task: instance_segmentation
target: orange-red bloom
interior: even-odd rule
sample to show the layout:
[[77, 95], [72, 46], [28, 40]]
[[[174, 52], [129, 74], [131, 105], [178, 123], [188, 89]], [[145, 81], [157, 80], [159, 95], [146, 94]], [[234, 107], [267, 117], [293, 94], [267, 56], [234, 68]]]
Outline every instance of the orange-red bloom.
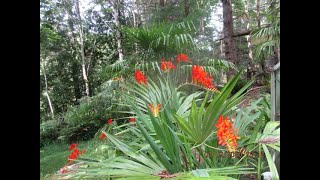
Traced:
[[101, 140], [102, 140], [107, 137], [106, 136], [104, 133], [102, 133], [99, 138]]
[[189, 62], [188, 56], [183, 53], [182, 53], [176, 56], [176, 58], [177, 62], [184, 61], [185, 62]]
[[78, 146], [77, 145], [76, 143], [73, 143], [69, 146], [68, 150], [69, 148], [69, 152], [70, 151]]
[[110, 118], [107, 122], [108, 125], [112, 124], [113, 120]]
[[129, 122], [135, 122], [135, 118], [131, 118], [130, 117]]
[[[69, 150], [70, 150], [74, 149], [72, 153], [68, 156], [68, 164], [73, 164], [71, 163], [79, 157], [77, 156], [79, 156], [86, 152], [86, 149], [84, 149], [80, 152], [78, 148], [77, 149], [77, 144], [74, 143], [70, 145]], [[62, 169], [62, 173], [64, 173], [68, 171], [63, 171]], [[65, 168], [64, 166], [63, 170]]]
[[71, 162], [77, 159], [80, 154], [81, 156], [81, 154], [78, 148], [75, 148], [73, 152], [68, 156], [69, 162], [69, 164], [73, 163]]
[[[130, 118], [129, 121], [129, 123], [134, 123], [135, 122], [135, 118]], [[132, 126], [136, 126], [136, 124], [132, 124]]]
[[158, 116], [161, 105], [162, 104], [158, 104], [157, 106], [152, 105], [154, 104], [150, 104], [148, 105], [151, 111], [156, 118]]
[[140, 70], [136, 70], [135, 75], [135, 77], [136, 81], [140, 84], [145, 84], [146, 86], [147, 82], [147, 79], [144, 75]]
[[207, 72], [205, 72], [201, 66], [195, 65], [196, 66], [192, 66], [192, 82], [196, 84], [198, 84], [210, 90], [220, 93], [220, 91], [213, 86], [212, 83], [213, 78], [209, 73], [207, 77]]
[[234, 132], [234, 127], [232, 123], [228, 118], [227, 116], [225, 117], [224, 117], [221, 115], [218, 120], [217, 124], [215, 126], [218, 128], [217, 133], [218, 144], [222, 146], [226, 146], [229, 152], [235, 152], [237, 145], [237, 139], [239, 139], [239, 136], [235, 135]]
[[164, 57], [161, 62], [161, 70], [162, 70], [166, 71], [164, 70], [176, 69], [176, 68], [173, 64], [173, 63], [169, 61], [165, 61]]

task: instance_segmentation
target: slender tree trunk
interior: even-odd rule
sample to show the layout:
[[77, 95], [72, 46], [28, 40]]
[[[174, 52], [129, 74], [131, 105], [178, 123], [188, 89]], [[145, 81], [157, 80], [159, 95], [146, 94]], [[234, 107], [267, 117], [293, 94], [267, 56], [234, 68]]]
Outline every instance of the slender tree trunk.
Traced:
[[202, 16], [200, 19], [200, 32], [203, 36], [204, 34], [204, 20]]
[[120, 10], [120, 0], [113, 0], [113, 11], [114, 21], [116, 29], [116, 38], [118, 55], [119, 55], [118, 61], [122, 61], [123, 59], [123, 52], [121, 38], [121, 26], [119, 18]]
[[[225, 51], [225, 55], [228, 60], [236, 65], [239, 63], [237, 63], [236, 54], [236, 48], [234, 40], [232, 37], [233, 35], [233, 20], [232, 11], [231, 0], [221, 0], [223, 7], [223, 27], [224, 37]], [[233, 69], [229, 71], [228, 76], [229, 77], [235, 74], [235, 72]]]
[[[201, 15], [199, 24], [200, 28], [200, 34], [203, 35], [204, 35], [204, 30], [205, 32], [204, 27], [204, 17], [202, 16]], [[199, 2], [198, 8], [203, 8], [204, 4], [203, 5], [203, 1], [199, 1]]]
[[257, 14], [257, 23], [259, 29], [261, 26], [260, 11], [260, 0], [257, 0], [256, 8]]
[[277, 59], [276, 64], [280, 62], [280, 48], [278, 45], [275, 49]]
[[77, 62], [73, 62], [72, 65], [72, 77], [74, 90], [74, 94], [76, 99], [76, 101], [80, 99], [81, 99], [81, 92], [79, 86], [78, 68], [78, 64]]
[[79, 29], [80, 39], [80, 51], [82, 63], [82, 74], [85, 85], [85, 88], [86, 96], [90, 96], [89, 84], [88, 75], [87, 77], [86, 61], [84, 52], [84, 48], [83, 31], [82, 22], [79, 7], [79, 0], [76, 0], [76, 9], [78, 18], [78, 22], [80, 27]]
[[48, 91], [48, 83], [46, 73], [46, 61], [45, 58], [42, 64], [43, 64], [43, 73], [45, 81], [45, 92], [48, 102], [50, 110], [52, 117], [53, 119], [54, 117], [54, 111], [50, 97]]
[[223, 42], [225, 41], [221, 40], [220, 41], [220, 56], [223, 58], [225, 58], [224, 49], [224, 43]]
[[[247, 79], [249, 80], [254, 76], [253, 65], [253, 54], [251, 44], [251, 38], [250, 34], [245, 36], [247, 41], [247, 45], [249, 52], [248, 54], [249, 58], [249, 62], [247, 68]], [[249, 5], [249, 0], [244, 0], [245, 14], [245, 19], [244, 19], [246, 26], [245, 30], [248, 31], [250, 28], [249, 13], [248, 9]]]
[[165, 5], [165, 0], [159, 0], [159, 3], [161, 7], [164, 7]]
[[[137, 9], [136, 4], [136, 0], [133, 5], [132, 13], [133, 17], [133, 27], [136, 28], [137, 27], [136, 12]], [[134, 44], [135, 52], [137, 55], [138, 51], [138, 46], [136, 42]]]
[[190, 7], [189, 0], [184, 0], [184, 9], [185, 17], [187, 17], [190, 11]]

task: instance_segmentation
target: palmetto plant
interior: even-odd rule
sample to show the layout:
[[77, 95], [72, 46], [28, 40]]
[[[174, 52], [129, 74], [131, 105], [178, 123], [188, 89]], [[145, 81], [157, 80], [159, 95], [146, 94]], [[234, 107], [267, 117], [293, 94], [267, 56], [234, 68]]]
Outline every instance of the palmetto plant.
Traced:
[[260, 28], [253, 31], [252, 34], [253, 41], [254, 41], [258, 42], [256, 47], [255, 50], [255, 54], [256, 60], [259, 60], [264, 59], [269, 56], [273, 54], [275, 48], [280, 48], [280, 7], [279, 2], [276, 2], [274, 6], [269, 7], [269, 8], [267, 12], [267, 21], [271, 22], [270, 26]]
[[[230, 114], [234, 106], [241, 102], [246, 93], [245, 90], [250, 86], [253, 81], [251, 81], [231, 97], [231, 92], [240, 77], [241, 71], [234, 77], [220, 90], [207, 89], [203, 85], [195, 84], [196, 82], [179, 83], [175, 78], [177, 69], [170, 69], [165, 71], [160, 69], [151, 76], [146, 77], [142, 74], [136, 76], [137, 82], [124, 84], [123, 88], [127, 90], [123, 92], [123, 98], [126, 103], [122, 105], [129, 107], [130, 111], [120, 112], [126, 114], [127, 118], [134, 117], [136, 126], [130, 126], [123, 125], [123, 131], [114, 135], [103, 131], [106, 135], [109, 142], [120, 152], [119, 156], [98, 162], [85, 162], [89, 167], [79, 169], [75, 176], [88, 177], [100, 176], [104, 177], [108, 176], [122, 179], [139, 178], [158, 179], [162, 177], [171, 177], [177, 179], [193, 179], [197, 177], [205, 177], [211, 179], [233, 179], [236, 175], [254, 173], [251, 168], [244, 167], [243, 165], [235, 166], [226, 163], [220, 167], [211, 162], [211, 157], [206, 157], [204, 149], [209, 148], [213, 151], [227, 151], [224, 148], [212, 147], [212, 141], [217, 141], [215, 134], [217, 129], [215, 125], [219, 116], [226, 116]], [[199, 91], [189, 94], [181, 89], [186, 86], [196, 86], [205, 90], [207, 92]]]
[[163, 56], [173, 54], [184, 51], [188, 50], [192, 50], [197, 51], [198, 47], [194, 40], [193, 35], [195, 34], [196, 30], [192, 22], [182, 22], [178, 23], [173, 23], [175, 24], [167, 23], [163, 23], [155, 24], [142, 28], [125, 28], [124, 31], [127, 37], [130, 41], [128, 42], [135, 42], [140, 50], [145, 50], [143, 51], [151, 50], [155, 53]]
[[[174, 86], [173, 78], [169, 73], [164, 76], [167, 78], [158, 78], [158, 85], [149, 78], [147, 86], [137, 84], [131, 87], [130, 95], [126, 95], [127, 102], [137, 119], [137, 124], [146, 139], [162, 163], [170, 173], [176, 173], [185, 170], [190, 170], [199, 167], [199, 162], [197, 162], [195, 157], [190, 150], [191, 145], [202, 145], [209, 137], [213, 135], [215, 129], [214, 125], [219, 116], [230, 110], [230, 108], [239, 103], [244, 94], [242, 94], [245, 90], [252, 82], [249, 83], [233, 96], [229, 98], [230, 93], [240, 76], [240, 73], [233, 79], [221, 90], [221, 94], [215, 95], [211, 102], [207, 104], [209, 93], [208, 91], [204, 100], [196, 98], [203, 93], [197, 92], [183, 97], [183, 93], [178, 89], [182, 86], [189, 85], [188, 83], [177, 86], [179, 87]], [[155, 115], [148, 107], [149, 104], [160, 105], [159, 114]], [[200, 109], [196, 107], [196, 101], [202, 101]], [[160, 146], [156, 144], [154, 138], [160, 141]], [[156, 137], [149, 135], [156, 133]]]

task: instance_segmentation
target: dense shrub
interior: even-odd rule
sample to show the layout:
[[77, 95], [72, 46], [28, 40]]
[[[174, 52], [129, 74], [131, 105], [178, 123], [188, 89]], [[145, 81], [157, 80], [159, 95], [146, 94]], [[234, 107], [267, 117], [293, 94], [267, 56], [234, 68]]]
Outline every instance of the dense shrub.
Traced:
[[114, 104], [119, 102], [120, 95], [119, 84], [115, 81], [110, 81], [103, 84], [100, 89], [103, 90], [95, 96], [89, 98], [85, 97], [81, 99], [79, 105], [69, 107], [67, 111], [62, 115], [62, 120], [54, 120], [46, 121], [42, 126], [40, 141], [42, 146], [49, 144], [56, 141], [60, 141], [70, 143], [77, 142], [83, 140], [88, 140], [94, 137], [95, 133], [104, 125], [109, 118], [119, 118], [119, 114], [112, 111], [119, 110], [118, 104]]
[[59, 125], [57, 121], [53, 120], [49, 120], [49, 121], [42, 122], [40, 125], [40, 148], [44, 146], [48, 145], [54, 142], [58, 139], [59, 135]]

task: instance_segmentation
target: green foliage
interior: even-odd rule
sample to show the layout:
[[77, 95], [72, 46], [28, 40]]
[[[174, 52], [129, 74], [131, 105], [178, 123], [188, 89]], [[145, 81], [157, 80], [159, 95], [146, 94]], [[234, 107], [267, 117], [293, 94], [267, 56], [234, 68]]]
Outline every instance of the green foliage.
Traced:
[[257, 47], [255, 49], [254, 53], [257, 61], [260, 61], [265, 59], [272, 55], [273, 55], [275, 48], [280, 48], [280, 7], [279, 2], [275, 1], [271, 3], [275, 4], [273, 5], [268, 8], [266, 16], [267, 16], [267, 21], [270, 22], [270, 26], [264, 27], [257, 29], [252, 32], [252, 37], [254, 41], [258, 41]]
[[59, 136], [59, 123], [55, 120], [51, 120], [43, 122], [40, 125], [40, 148], [47, 145], [51, 144], [57, 140]]
[[[80, 142], [94, 138], [96, 141], [87, 141], [87, 153], [78, 160], [86, 163], [74, 174], [68, 174], [75, 178], [160, 179], [159, 173], [164, 170], [176, 179], [241, 179], [243, 174], [251, 174], [271, 169], [276, 179], [278, 175], [271, 160], [270, 150], [280, 151], [280, 143], [278, 139], [280, 128], [270, 121], [270, 96], [265, 96], [240, 109], [237, 105], [247, 96], [245, 90], [252, 84], [252, 80], [244, 80], [240, 77], [239, 67], [225, 60], [216, 58], [220, 56], [220, 45], [213, 43], [214, 28], [208, 26], [213, 7], [220, 1], [216, 0], [189, 1], [167, 1], [164, 7], [157, 6], [151, 13], [141, 15], [140, 11], [133, 11], [132, 6], [136, 5], [136, 10], [142, 7], [135, 2], [122, 1], [119, 8], [122, 46], [124, 57], [123, 61], [118, 61], [117, 38], [114, 32], [112, 8], [109, 3], [94, 1], [91, 5], [101, 5], [102, 9], [98, 11], [91, 6], [82, 19], [84, 34], [85, 67], [88, 71], [90, 97], [83, 97], [85, 93], [78, 39], [79, 35], [79, 21], [75, 17], [74, 2], [58, 2], [41, 0], [40, 44], [41, 48], [40, 111], [41, 120], [40, 133], [41, 159], [41, 175], [54, 172], [66, 164], [67, 144], [64, 149], [54, 148], [54, 142]], [[262, 22], [266, 21], [272, 25], [253, 31], [254, 50], [255, 60], [262, 62], [272, 54], [275, 48], [280, 47], [280, 37], [279, 4], [272, 0], [273, 5], [265, 12], [260, 13]], [[215, 124], [221, 114], [231, 117], [235, 114], [234, 125], [239, 131], [238, 148], [243, 148], [251, 152], [262, 152], [266, 157], [249, 157], [245, 155], [234, 158], [225, 157], [228, 153], [224, 147], [218, 147]], [[221, 94], [210, 92], [202, 87], [193, 85], [191, 81], [191, 64], [201, 64], [207, 72], [213, 75]], [[177, 63], [175, 71], [161, 72], [160, 67], [160, 58], [173, 58], [181, 52], [188, 54], [191, 63]], [[148, 88], [132, 82], [135, 69], [141, 69], [148, 77]], [[231, 69], [238, 71], [239, 73], [221, 89], [220, 78]], [[245, 7], [242, 0], [233, 1], [233, 15], [242, 16]], [[46, 94], [48, 90], [55, 112], [55, 119], [51, 117]], [[159, 115], [155, 116], [148, 106], [161, 104]], [[249, 21], [256, 19], [256, 12], [249, 10]], [[127, 122], [132, 116], [136, 119], [136, 126]], [[133, 22], [132, 12], [135, 12], [136, 27], [132, 27]], [[98, 140], [102, 132], [108, 137], [102, 141]], [[115, 119], [112, 125], [105, 125], [109, 118]], [[142, 16], [148, 21], [141, 27]], [[149, 6], [155, 2], [149, 1], [143, 5]], [[267, 141], [276, 137], [275, 141], [271, 143]], [[248, 48], [242, 45], [241, 52]], [[46, 71], [47, 83], [43, 80]], [[57, 165], [50, 168], [51, 162]], [[256, 2], [250, 1], [251, 7]], [[225, 155], [219, 157], [220, 152]], [[214, 157], [208, 156], [210, 152]]]
[[165, 57], [168, 55], [175, 55], [176, 53], [189, 51], [191, 50], [196, 51], [198, 48], [196, 43], [195, 43], [192, 35], [195, 33], [195, 28], [192, 22], [183, 22], [179, 23], [161, 23], [150, 25], [146, 27], [142, 28], [127, 28], [129, 27], [123, 29], [130, 44], [136, 43], [139, 50], [145, 51], [152, 50], [153, 53], [159, 54], [159, 56]]
[[40, 149], [40, 175], [44, 176], [45, 175], [54, 173], [66, 164], [67, 164], [67, 158], [69, 154], [68, 147], [70, 145], [62, 143], [64, 144], [58, 143], [60, 144], [52, 144]]
[[116, 113], [112, 112], [116, 110], [120, 111], [119, 107], [114, 104], [119, 102], [119, 85], [117, 81], [110, 81], [112, 82], [107, 82], [100, 88], [105, 89], [95, 96], [91, 97], [88, 99], [84, 98], [78, 106], [70, 107], [64, 115], [64, 122], [65, 124], [63, 130], [61, 130], [61, 134], [60, 138], [67, 140], [71, 142], [82, 140], [87, 140], [92, 138], [100, 127], [110, 118], [122, 118]]
[[[70, 150], [69, 152], [68, 148], [70, 144], [62, 143], [54, 143], [41, 148], [40, 149], [40, 176], [45, 176], [49, 174], [55, 174], [58, 170], [66, 165], [68, 161], [67, 161], [69, 154], [70, 156]], [[81, 149], [86, 149], [86, 152], [78, 159], [87, 159], [89, 158], [94, 160], [97, 161], [105, 159], [109, 157], [113, 157], [115, 155], [114, 151], [111, 147], [104, 144], [103, 143], [92, 140], [88, 141], [82, 141], [78, 143], [78, 147]]]

